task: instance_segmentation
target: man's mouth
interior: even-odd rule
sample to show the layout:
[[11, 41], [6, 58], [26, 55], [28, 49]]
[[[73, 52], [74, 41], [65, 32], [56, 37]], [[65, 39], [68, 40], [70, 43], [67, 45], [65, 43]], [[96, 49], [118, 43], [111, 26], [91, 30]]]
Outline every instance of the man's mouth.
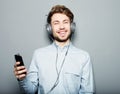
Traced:
[[66, 35], [66, 31], [59, 31], [58, 34], [62, 37], [64, 37]]

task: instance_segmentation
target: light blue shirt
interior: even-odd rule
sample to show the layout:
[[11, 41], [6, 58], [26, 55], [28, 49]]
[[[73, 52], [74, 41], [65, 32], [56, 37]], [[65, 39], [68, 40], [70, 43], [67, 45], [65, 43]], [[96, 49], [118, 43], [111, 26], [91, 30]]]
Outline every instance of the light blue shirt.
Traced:
[[52, 44], [44, 48], [42, 48], [35, 50], [32, 61], [29, 68], [29, 71], [26, 78], [24, 80], [20, 81], [19, 82], [20, 88], [22, 92], [25, 92], [25, 94], [35, 94], [36, 91], [38, 91], [38, 94], [93, 94], [93, 77], [92, 64], [90, 61], [90, 57], [88, 53], [84, 51], [73, 46], [72, 43], [63, 47], [64, 48], [59, 47], [54, 41]]

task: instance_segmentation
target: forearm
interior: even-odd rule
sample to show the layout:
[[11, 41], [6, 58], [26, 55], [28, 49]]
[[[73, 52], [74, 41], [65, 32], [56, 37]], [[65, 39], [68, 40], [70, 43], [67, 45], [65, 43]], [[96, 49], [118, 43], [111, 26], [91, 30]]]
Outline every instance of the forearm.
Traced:
[[29, 79], [26, 78], [23, 80], [18, 81], [21, 92], [27, 94], [34, 94], [37, 90], [37, 84], [36, 83], [29, 80]]

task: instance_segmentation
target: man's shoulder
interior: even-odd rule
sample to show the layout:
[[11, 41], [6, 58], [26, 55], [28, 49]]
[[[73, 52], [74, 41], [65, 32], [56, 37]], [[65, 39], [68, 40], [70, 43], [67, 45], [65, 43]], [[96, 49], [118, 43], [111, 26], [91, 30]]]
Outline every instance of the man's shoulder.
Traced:
[[89, 52], [83, 49], [73, 46], [72, 47], [72, 53], [75, 53], [80, 55], [89, 56]]
[[49, 52], [53, 49], [52, 44], [50, 45], [39, 48], [35, 49], [34, 53], [40, 53], [45, 52], [43, 53], [48, 52]]

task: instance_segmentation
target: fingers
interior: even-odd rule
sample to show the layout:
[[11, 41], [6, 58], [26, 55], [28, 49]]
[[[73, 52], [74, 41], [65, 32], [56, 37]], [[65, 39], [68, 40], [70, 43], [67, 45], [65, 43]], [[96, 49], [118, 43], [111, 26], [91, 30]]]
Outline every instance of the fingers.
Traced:
[[16, 76], [17, 79], [22, 80], [26, 77], [26, 74], [23, 74]]
[[23, 66], [18, 66], [20, 67], [16, 67], [14, 70], [15, 75], [18, 75], [23, 74], [27, 72], [27, 69]]
[[20, 63], [21, 62], [16, 62], [14, 66], [15, 67], [17, 67]]
[[14, 73], [16, 78], [21, 80], [25, 78], [27, 74], [27, 68], [26, 70], [25, 66], [17, 66], [21, 63], [20, 62], [16, 62], [14, 66]]

